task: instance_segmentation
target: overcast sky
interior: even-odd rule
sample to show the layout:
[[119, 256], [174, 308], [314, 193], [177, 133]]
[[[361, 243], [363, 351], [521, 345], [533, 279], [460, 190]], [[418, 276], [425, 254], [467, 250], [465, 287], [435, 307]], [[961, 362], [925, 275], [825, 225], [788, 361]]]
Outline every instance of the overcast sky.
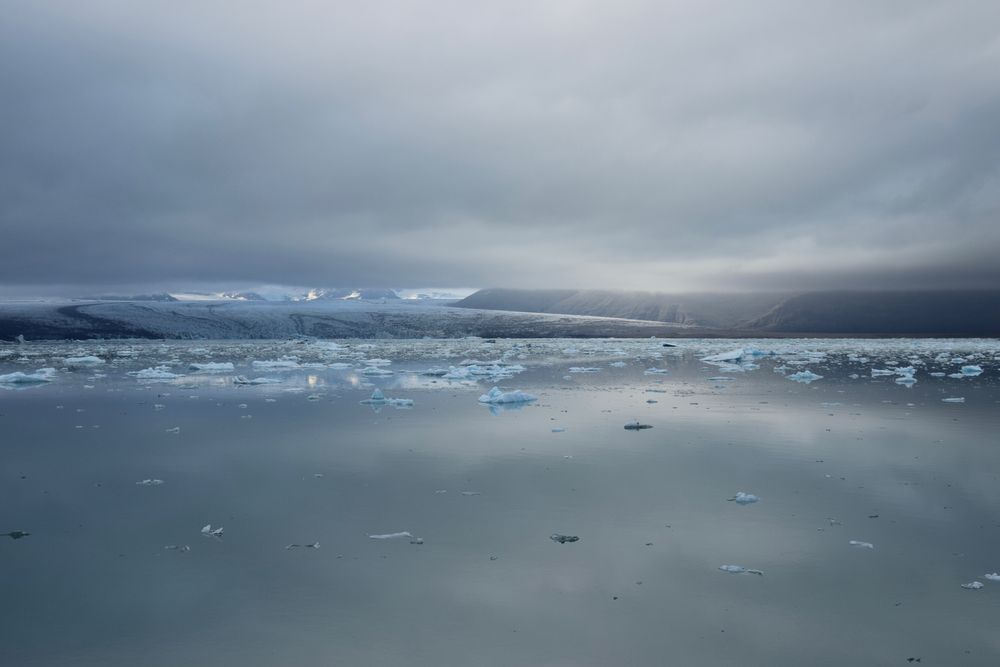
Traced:
[[844, 287], [1000, 287], [1000, 2], [627, 1], [429, 1], [165, 2], [32, 0], [4, 3], [0, 29], [0, 285], [6, 292], [58, 286], [236, 285], [610, 287], [664, 291]]

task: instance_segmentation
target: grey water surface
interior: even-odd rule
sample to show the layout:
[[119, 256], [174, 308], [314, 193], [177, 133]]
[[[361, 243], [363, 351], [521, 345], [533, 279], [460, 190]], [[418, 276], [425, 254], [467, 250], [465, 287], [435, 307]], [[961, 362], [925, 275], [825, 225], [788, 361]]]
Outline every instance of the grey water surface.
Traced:
[[[0, 389], [0, 532], [27, 531], [25, 538], [0, 537], [0, 665], [77, 665], [894, 665], [918, 658], [926, 665], [1000, 665], [1000, 584], [982, 576], [1000, 570], [1000, 347], [995, 342], [775, 341], [732, 362], [699, 360], [747, 342], [686, 341], [676, 350], [652, 341], [463, 342], [300, 344], [109, 343], [13, 346], [0, 350], [0, 375], [54, 367], [54, 380]], [[476, 399], [494, 385], [538, 396], [523, 406], [485, 406]], [[429, 369], [467, 368], [476, 360], [497, 362], [494, 375], [450, 379], [420, 373]], [[362, 404], [377, 386], [388, 396], [414, 400], [412, 408]], [[912, 366], [915, 385], [907, 386], [870, 370]], [[294, 354], [290, 369], [259, 368], [250, 361]], [[202, 372], [189, 368], [192, 360], [234, 363], [232, 371]], [[157, 381], [136, 378], [136, 371], [157, 366], [178, 376]], [[276, 380], [256, 387], [233, 384], [236, 375]], [[948, 378], [967, 363], [982, 366], [981, 375]], [[787, 377], [805, 368], [823, 377], [808, 384]], [[729, 502], [739, 490], [760, 496], [755, 504]], [[761, 570], [763, 575], [722, 572], [722, 564]], [[424, 540], [369, 538], [404, 531]], [[225, 527], [220, 538], [202, 535], [205, 524]], [[622, 428], [635, 419], [654, 428], [636, 431]], [[67, 363], [84, 352], [100, 362]], [[551, 535], [579, 536], [579, 541], [559, 543]], [[285, 547], [320, 542], [319, 549]]]

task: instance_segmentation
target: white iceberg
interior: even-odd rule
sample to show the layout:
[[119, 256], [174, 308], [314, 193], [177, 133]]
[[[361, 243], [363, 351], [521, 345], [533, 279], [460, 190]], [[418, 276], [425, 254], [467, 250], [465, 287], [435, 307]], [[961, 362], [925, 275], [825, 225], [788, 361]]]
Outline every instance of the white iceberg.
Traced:
[[1000, 582], [1000, 573], [995, 572], [993, 573], [988, 573], [983, 575], [985, 579], [996, 582]]
[[503, 392], [495, 385], [489, 392], [480, 396], [478, 400], [480, 403], [491, 404], [525, 403], [537, 400], [537, 397], [533, 395], [520, 390], [516, 390], [508, 392]]
[[977, 590], [983, 588], [984, 584], [978, 581], [974, 581], [960, 585], [964, 589]]
[[952, 403], [965, 403], [965, 397], [949, 397], [947, 398], [943, 398], [941, 402]]
[[369, 539], [382, 540], [408, 539], [411, 544], [423, 544], [423, 538], [413, 536], [409, 531], [402, 531], [401, 532], [382, 534], [368, 534]]
[[189, 365], [189, 370], [204, 372], [230, 372], [235, 370], [233, 363], [229, 362], [206, 362], [204, 363], [193, 363]]
[[143, 486], [156, 486], [164, 484], [164, 480], [160, 479], [146, 479], [136, 482], [136, 485]]
[[106, 362], [99, 357], [88, 355], [89, 356], [68, 357], [64, 360], [67, 365], [73, 367], [102, 365]]
[[807, 369], [787, 376], [788, 379], [801, 383], [808, 384], [812, 382], [823, 378], [823, 376], [817, 374]]
[[412, 399], [392, 398], [385, 396], [381, 389], [375, 388], [370, 398], [360, 401], [360, 403], [375, 406], [379, 406], [388, 405], [396, 407], [412, 407], [414, 402]]
[[181, 376], [170, 371], [170, 367], [162, 365], [126, 373], [129, 375], [138, 379], [149, 380], [167, 380], [176, 378]]
[[720, 362], [739, 361], [746, 354], [742, 348], [729, 351], [701, 358], [701, 361], [706, 362]]
[[729, 501], [733, 501], [740, 505], [746, 505], [755, 503], [759, 501], [759, 497], [751, 493], [746, 493], [742, 491], [738, 491], [734, 497], [726, 499]]
[[0, 375], [0, 384], [13, 385], [25, 385], [45, 383], [53, 381], [57, 372], [55, 368], [41, 368], [32, 373], [28, 374], [18, 371], [10, 374]]
[[869, 549], [874, 549], [874, 545], [871, 543], [862, 541], [852, 540], [848, 543], [856, 548]]
[[211, 524], [208, 524], [201, 528], [201, 533], [206, 536], [216, 537], [220, 537], [223, 535], [224, 529], [223, 527], [213, 528]]

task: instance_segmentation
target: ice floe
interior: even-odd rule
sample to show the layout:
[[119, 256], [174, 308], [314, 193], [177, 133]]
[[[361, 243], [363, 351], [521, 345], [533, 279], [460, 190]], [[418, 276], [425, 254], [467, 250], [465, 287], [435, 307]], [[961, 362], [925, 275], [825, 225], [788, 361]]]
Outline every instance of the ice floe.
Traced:
[[411, 544], [423, 544], [424, 542], [423, 538], [416, 537], [408, 531], [403, 531], [399, 532], [382, 534], [370, 534], [367, 536], [371, 539], [380, 540], [387, 540], [408, 539]]
[[752, 569], [737, 565], [721, 565], [718, 569], [725, 572], [735, 574], [754, 574], [759, 576], [763, 576], [763, 571], [756, 569]]
[[788, 379], [801, 383], [808, 384], [812, 382], [823, 378], [823, 376], [817, 374], [807, 369], [787, 376]]
[[733, 501], [740, 505], [746, 505], [755, 503], [759, 501], [759, 497], [751, 493], [747, 493], [742, 491], [738, 491], [735, 496], [727, 499], [729, 501]]
[[231, 372], [235, 370], [234, 364], [231, 362], [207, 362], [203, 363], [191, 363], [188, 370], [203, 372]]
[[972, 582], [961, 584], [961, 588], [966, 589], [972, 590], [976, 590], [980, 589], [984, 587], [984, 583], [977, 581], [972, 581]]
[[524, 403], [536, 401], [538, 397], [520, 390], [515, 390], [507, 392], [503, 392], [495, 385], [489, 392], [480, 396], [478, 400], [480, 403], [491, 404], [505, 404]]
[[32, 373], [16, 372], [0, 375], [0, 385], [26, 385], [48, 383], [54, 380], [57, 372], [55, 368], [48, 367], [39, 369]]
[[869, 542], [853, 540], [849, 540], [849, 545], [862, 549], [874, 549], [874, 545]]

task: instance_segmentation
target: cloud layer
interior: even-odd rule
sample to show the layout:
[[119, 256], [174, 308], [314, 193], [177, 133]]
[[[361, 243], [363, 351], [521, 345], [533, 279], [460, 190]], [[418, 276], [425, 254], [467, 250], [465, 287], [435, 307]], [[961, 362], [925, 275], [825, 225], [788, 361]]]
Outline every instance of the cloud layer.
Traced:
[[981, 2], [696, 2], [300, 2], [296, 3], [196, 2], [144, 3], [97, 0], [82, 5], [40, 0], [6, 7], [0, 33], [0, 282], [9, 286], [59, 284], [229, 283], [614, 287], [662, 290], [833, 287], [967, 287], [1000, 285], [1000, 31], [1000, 4]]

